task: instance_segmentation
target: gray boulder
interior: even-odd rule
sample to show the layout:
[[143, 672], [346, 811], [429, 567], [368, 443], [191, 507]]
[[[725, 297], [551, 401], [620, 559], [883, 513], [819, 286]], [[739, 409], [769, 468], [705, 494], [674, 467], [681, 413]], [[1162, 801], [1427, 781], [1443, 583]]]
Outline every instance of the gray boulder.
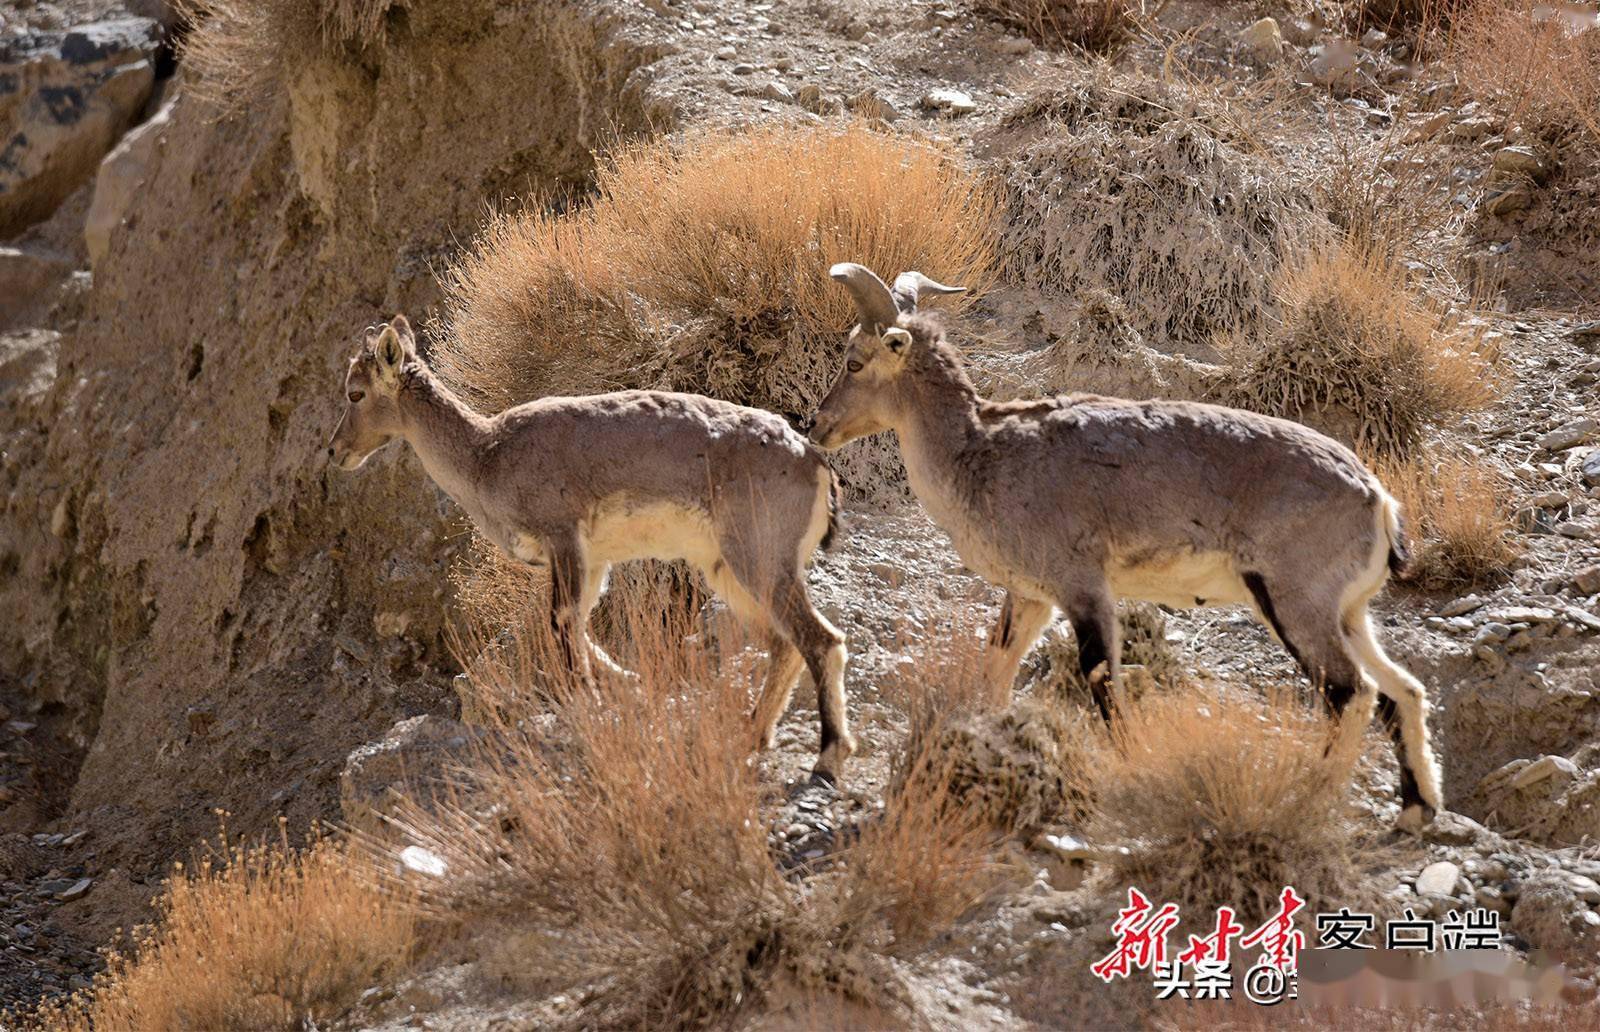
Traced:
[[31, 33], [0, 41], [0, 237], [8, 237], [49, 216], [57, 205], [93, 174], [101, 159], [142, 110], [154, 83], [153, 57], [160, 34], [158, 23], [146, 18], [127, 17], [96, 22], [57, 33]]

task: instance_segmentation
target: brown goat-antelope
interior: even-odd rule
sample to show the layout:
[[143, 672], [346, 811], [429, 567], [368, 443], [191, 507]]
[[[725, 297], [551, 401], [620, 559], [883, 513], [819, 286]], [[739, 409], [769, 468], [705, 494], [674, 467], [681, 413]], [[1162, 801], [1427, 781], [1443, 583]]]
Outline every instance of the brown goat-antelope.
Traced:
[[448, 390], [417, 355], [411, 326], [401, 315], [382, 328], [370, 328], [344, 379], [347, 406], [329, 447], [330, 459], [350, 471], [395, 437], [408, 441], [434, 482], [457, 502], [486, 537], [515, 558], [551, 568], [551, 621], [569, 660], [587, 679], [595, 665], [618, 669], [588, 636], [588, 616], [602, 593], [610, 564], [641, 558], [684, 559], [700, 570], [715, 593], [747, 624], [766, 637], [771, 650], [768, 676], [752, 716], [755, 748], [768, 747], [803, 665], [816, 682], [822, 731], [816, 774], [832, 781], [854, 747], [844, 706], [845, 637], [814, 609], [806, 590], [805, 567], [834, 529], [836, 499], [830, 468], [818, 449], [774, 414], [695, 395], [649, 391], [541, 399], [484, 418]]
[[1074, 395], [999, 404], [979, 398], [937, 321], [916, 313], [919, 296], [959, 292], [912, 271], [901, 275], [892, 290], [864, 266], [834, 265], [831, 275], [852, 291], [859, 313], [841, 374], [816, 414], [810, 436], [826, 450], [887, 428], [896, 431], [911, 487], [969, 567], [1006, 590], [1001, 616], [991, 638], [985, 673], [994, 703], [1008, 700], [1018, 664], [1060, 608], [1077, 635], [1081, 666], [1104, 718], [1111, 720], [1110, 686], [1118, 678], [1118, 597], [1179, 606], [1249, 603], [1314, 681], [1345, 734], [1358, 737], [1377, 707], [1398, 751], [1403, 824], [1425, 823], [1442, 804], [1439, 774], [1430, 748], [1425, 689], [1387, 656], [1374, 635], [1367, 604], [1406, 559], [1397, 503], [1348, 448], [1298, 423], [1215, 405]]

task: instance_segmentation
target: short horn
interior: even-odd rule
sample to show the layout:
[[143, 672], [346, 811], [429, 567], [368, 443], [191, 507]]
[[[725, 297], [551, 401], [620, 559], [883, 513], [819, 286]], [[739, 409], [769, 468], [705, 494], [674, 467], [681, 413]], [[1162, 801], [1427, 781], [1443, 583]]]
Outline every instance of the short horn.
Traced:
[[864, 266], [854, 263], [839, 263], [831, 267], [829, 276], [845, 285], [852, 295], [856, 303], [862, 326], [876, 335], [896, 323], [899, 312], [894, 296], [881, 279]]
[[936, 282], [918, 271], [908, 271], [901, 274], [896, 278], [892, 291], [893, 298], [900, 312], [909, 314], [916, 311], [921, 295], [937, 296], [963, 293], [968, 288], [957, 286], [949, 286]]

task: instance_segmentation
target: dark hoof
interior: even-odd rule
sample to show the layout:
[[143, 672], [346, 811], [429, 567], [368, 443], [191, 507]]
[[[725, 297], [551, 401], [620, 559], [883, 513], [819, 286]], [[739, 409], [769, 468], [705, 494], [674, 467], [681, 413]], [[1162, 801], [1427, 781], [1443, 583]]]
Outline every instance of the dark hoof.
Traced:
[[810, 786], [832, 790], [837, 790], [837, 777], [834, 773], [819, 769], [812, 772], [809, 779]]

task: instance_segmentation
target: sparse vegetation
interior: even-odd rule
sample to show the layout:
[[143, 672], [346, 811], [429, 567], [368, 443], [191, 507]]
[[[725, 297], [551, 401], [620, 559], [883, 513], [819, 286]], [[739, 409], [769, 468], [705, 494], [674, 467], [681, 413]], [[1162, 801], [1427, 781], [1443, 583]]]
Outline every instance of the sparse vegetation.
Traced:
[[1507, 491], [1499, 475], [1481, 459], [1424, 454], [1411, 461], [1379, 461], [1374, 464], [1381, 479], [1402, 505], [1413, 541], [1413, 555], [1408, 578], [1426, 588], [1443, 589], [1480, 585], [1506, 574], [1519, 555], [1512, 534]]
[[196, 74], [190, 88], [227, 110], [239, 109], [282, 86], [291, 63], [311, 52], [359, 51], [381, 42], [390, 11], [411, 6], [409, 0], [178, 0], [179, 11], [196, 27], [183, 38], [181, 58]]
[[1462, 83], [1482, 102], [1500, 113], [1508, 122], [1520, 124], [1553, 143], [1578, 133], [1586, 134], [1589, 147], [1600, 142], [1600, 31], [1579, 25], [1580, 12], [1526, 0], [1485, 0], [1465, 6], [1452, 31], [1452, 62]]
[[1279, 332], [1266, 341], [1235, 345], [1232, 356], [1238, 375], [1233, 403], [1262, 412], [1309, 421], [1357, 446], [1384, 455], [1410, 453], [1420, 443], [1424, 430], [1448, 417], [1482, 407], [1494, 397], [1493, 354], [1477, 334], [1410, 289], [1400, 259], [1351, 244], [1304, 248], [1279, 277], [1276, 293], [1281, 313]]
[[1138, 0], [975, 0], [974, 9], [1019, 31], [1039, 45], [1051, 47], [1075, 47], [1091, 53], [1104, 53], [1112, 50], [1132, 36], [1143, 10]]
[[417, 913], [393, 890], [380, 887], [360, 857], [345, 844], [321, 838], [300, 852], [283, 842], [253, 846], [220, 844], [220, 852], [174, 874], [156, 905], [156, 919], [127, 954], [111, 954], [108, 970], [86, 991], [37, 1015], [40, 1028], [52, 1032], [114, 1032], [153, 1029], [297, 1029], [326, 1022], [351, 1005], [363, 989], [403, 971], [418, 936]]
[[987, 892], [988, 827], [946, 802], [948, 790], [930, 758], [913, 755], [904, 761], [909, 775], [887, 800], [884, 816], [861, 827], [855, 840], [808, 886], [780, 874], [762, 818], [763, 790], [750, 749], [751, 653], [726, 635], [715, 649], [683, 640], [689, 627], [647, 596], [634, 596], [625, 609], [636, 683], [592, 690], [564, 671], [557, 643], [541, 621], [520, 624], [506, 641], [469, 664], [470, 708], [493, 732], [474, 769], [438, 796], [412, 801], [403, 821], [408, 838], [441, 860], [446, 872], [427, 899], [455, 915], [493, 917], [511, 926], [497, 968], [537, 980], [541, 991], [583, 986], [587, 1020], [603, 1023], [682, 1026], [708, 1023], [756, 998], [779, 977], [810, 991], [876, 999], [893, 990], [880, 958], [913, 949], [971, 907]]
[[1108, 739], [1086, 759], [1082, 774], [1093, 809], [1089, 827], [1103, 840], [1130, 843], [1132, 850], [1114, 863], [1114, 884], [1139, 886], [1153, 897], [1203, 909], [1234, 900], [1250, 915], [1270, 914], [1282, 886], [1291, 884], [1310, 901], [1349, 889], [1351, 835], [1344, 824], [1352, 757], [1342, 748], [1323, 756], [1333, 726], [1316, 703], [1288, 690], [1271, 690], [1263, 697], [1190, 688], [1149, 694], [1120, 708]]
[[[903, 675], [884, 685], [884, 692], [908, 714], [910, 727], [906, 749], [892, 782], [898, 787], [917, 777], [936, 777], [946, 802], [1005, 834], [1024, 834], [1048, 822], [1081, 817], [1084, 803], [1072, 780], [1091, 723], [1086, 713], [1052, 699], [1016, 699], [1008, 709], [993, 710], [984, 705], [985, 640], [978, 628], [959, 619], [950, 633], [914, 649], [916, 658]], [[908, 770], [907, 762], [921, 765]]]
[[646, 386], [688, 390], [793, 414], [808, 413], [832, 377], [841, 332], [851, 324], [851, 301], [826, 275], [831, 263], [851, 259], [894, 271], [916, 269], [980, 293], [993, 276], [995, 195], [950, 149], [853, 125], [840, 128], [777, 126], [731, 133], [701, 132], [678, 141], [653, 140], [621, 146], [601, 161], [593, 204], [568, 214], [541, 209], [495, 217], [476, 245], [448, 271], [450, 331], [437, 350], [436, 365], [448, 381], [494, 411], [548, 393], [612, 386]]

